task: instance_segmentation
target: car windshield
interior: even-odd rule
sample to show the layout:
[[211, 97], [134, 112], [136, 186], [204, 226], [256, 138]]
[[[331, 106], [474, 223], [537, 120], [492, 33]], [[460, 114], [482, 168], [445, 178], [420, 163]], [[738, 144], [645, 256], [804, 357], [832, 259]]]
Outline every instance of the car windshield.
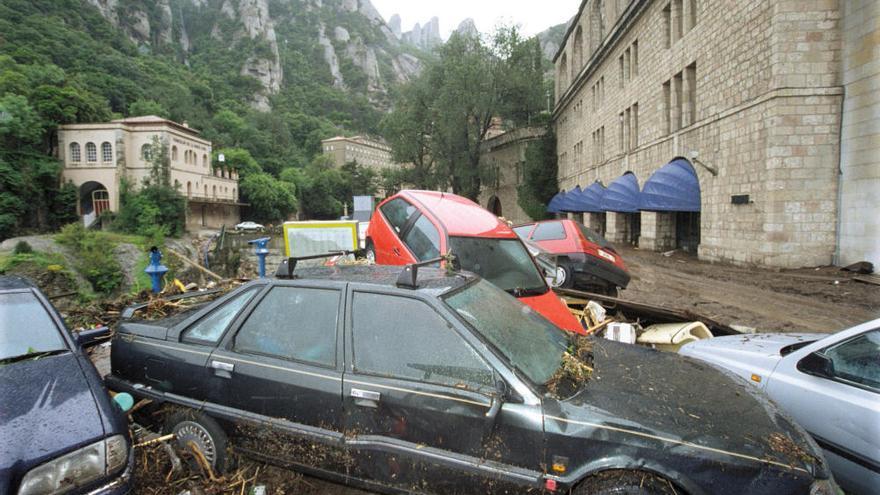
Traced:
[[581, 224], [576, 222], [579, 230], [583, 237], [584, 237], [589, 241], [601, 247], [606, 248], [611, 248], [610, 243], [602, 236], [596, 232], [589, 228]]
[[570, 343], [568, 334], [538, 314], [533, 309], [517, 300], [485, 280], [480, 281], [450, 295], [445, 298], [445, 303], [451, 308], [489, 343], [497, 349], [510, 364], [536, 385], [542, 385], [549, 381], [561, 364], [562, 356]]
[[47, 311], [31, 292], [13, 292], [0, 294], [0, 361], [11, 361], [17, 358], [63, 350], [68, 350], [66, 344], [54, 322]]
[[463, 269], [471, 271], [517, 297], [543, 294], [549, 290], [544, 279], [527, 251], [519, 239], [498, 239], [467, 237], [450, 237], [450, 250], [458, 259]]

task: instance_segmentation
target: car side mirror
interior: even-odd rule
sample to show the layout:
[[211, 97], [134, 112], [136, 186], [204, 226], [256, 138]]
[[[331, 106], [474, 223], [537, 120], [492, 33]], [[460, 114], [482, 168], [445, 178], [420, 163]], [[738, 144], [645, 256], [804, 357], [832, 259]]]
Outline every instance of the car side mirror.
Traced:
[[797, 364], [797, 369], [802, 372], [823, 377], [830, 377], [834, 375], [834, 369], [833, 362], [826, 356], [818, 352], [813, 352], [801, 359]]
[[105, 326], [101, 326], [93, 329], [83, 330], [77, 333], [75, 337], [76, 344], [82, 348], [88, 348], [97, 345], [110, 336], [111, 332], [109, 327]]

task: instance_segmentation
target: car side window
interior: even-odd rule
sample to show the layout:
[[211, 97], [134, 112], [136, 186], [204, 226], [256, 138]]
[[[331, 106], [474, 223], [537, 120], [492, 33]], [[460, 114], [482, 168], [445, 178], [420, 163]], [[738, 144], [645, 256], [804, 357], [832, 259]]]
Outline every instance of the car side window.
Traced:
[[334, 290], [279, 286], [272, 289], [262, 300], [242, 325], [235, 337], [233, 348], [236, 352], [265, 355], [326, 366], [336, 366], [336, 336], [340, 291]]
[[375, 375], [412, 380], [475, 390], [493, 386], [493, 371], [474, 350], [449, 324], [446, 320], [424, 302], [409, 298], [380, 294], [356, 292], [353, 301], [353, 341], [354, 367], [356, 371]]
[[440, 234], [436, 227], [424, 216], [420, 216], [415, 222], [412, 228], [407, 232], [403, 241], [418, 260], [422, 261], [438, 257], [440, 246]]
[[880, 329], [865, 333], [826, 350], [824, 354], [832, 361], [834, 375], [839, 378], [866, 386], [880, 392]]
[[261, 286], [254, 286], [242, 292], [236, 296], [222, 304], [213, 311], [186, 329], [183, 333], [183, 339], [186, 341], [197, 341], [203, 343], [216, 343], [220, 338], [238, 313], [252, 298], [258, 291]]
[[382, 205], [380, 209], [385, 217], [398, 234], [402, 231], [411, 216], [417, 212], [416, 208], [405, 200], [396, 198]]
[[539, 223], [532, 235], [532, 240], [537, 241], [557, 240], [561, 240], [566, 238], [564, 227], [561, 222], [547, 222], [543, 223]]

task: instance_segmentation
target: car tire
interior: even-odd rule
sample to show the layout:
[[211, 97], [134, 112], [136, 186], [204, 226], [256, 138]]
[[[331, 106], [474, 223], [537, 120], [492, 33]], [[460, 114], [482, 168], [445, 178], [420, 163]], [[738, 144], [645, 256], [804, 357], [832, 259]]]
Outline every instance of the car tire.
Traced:
[[628, 470], [608, 470], [589, 477], [577, 486], [573, 492], [576, 495], [671, 495], [678, 492], [669, 481], [649, 472]]
[[365, 244], [367, 244], [365, 248], [364, 253], [365, 258], [373, 264], [376, 264], [376, 255], [374, 246], [371, 240], [367, 239]]
[[[574, 278], [572, 268], [567, 264], [562, 263], [557, 265], [555, 287], [561, 288], [568, 289], [572, 288], [574, 284]], [[560, 279], [562, 280], [560, 283]]]
[[215, 473], [223, 473], [226, 468], [226, 455], [228, 440], [226, 433], [214, 419], [200, 412], [188, 410], [174, 413], [167, 418], [165, 432], [167, 434], [173, 433], [178, 447], [185, 452], [190, 450], [188, 443], [192, 441], [204, 456]]

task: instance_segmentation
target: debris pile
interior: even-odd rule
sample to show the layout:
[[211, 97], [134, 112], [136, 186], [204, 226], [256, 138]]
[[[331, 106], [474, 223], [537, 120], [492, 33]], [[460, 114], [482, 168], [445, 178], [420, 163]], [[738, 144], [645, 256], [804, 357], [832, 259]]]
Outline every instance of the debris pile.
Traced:
[[585, 336], [577, 335], [572, 337], [570, 346], [562, 355], [562, 363], [546, 385], [549, 392], [558, 398], [563, 399], [570, 397], [582, 389], [592, 376], [594, 370], [593, 363], [592, 340]]

